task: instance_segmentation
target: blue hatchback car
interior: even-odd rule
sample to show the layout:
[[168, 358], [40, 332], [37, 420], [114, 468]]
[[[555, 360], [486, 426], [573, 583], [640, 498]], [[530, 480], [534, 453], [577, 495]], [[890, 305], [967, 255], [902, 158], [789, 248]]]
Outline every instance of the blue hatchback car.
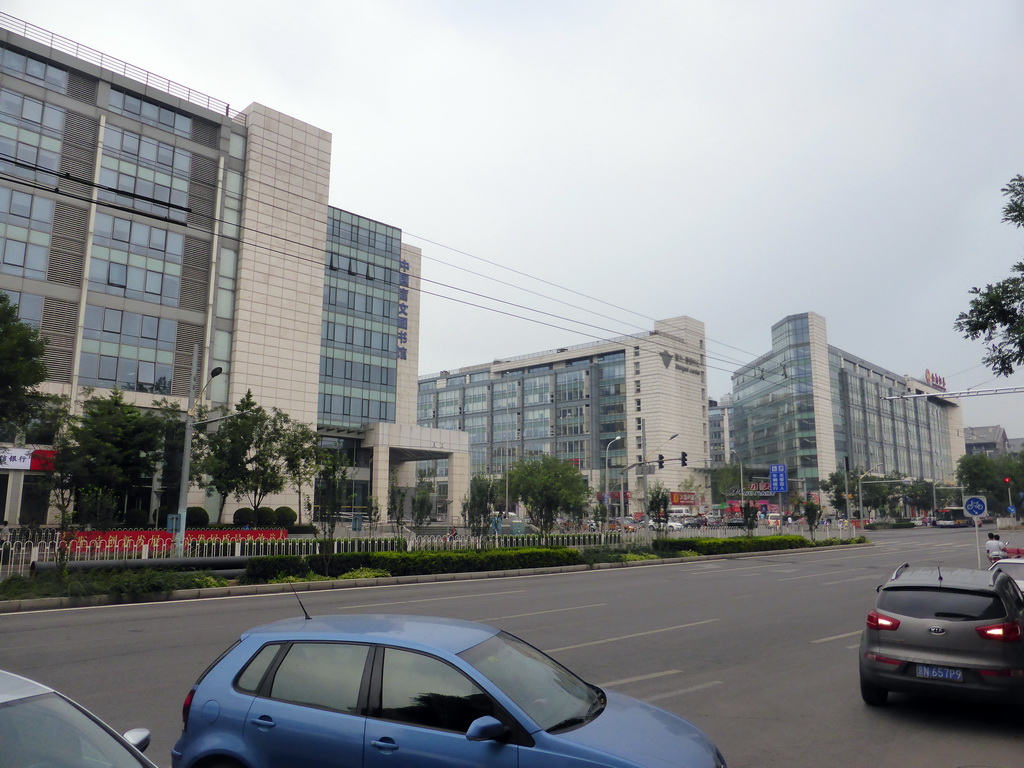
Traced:
[[171, 753], [173, 768], [339, 768], [487, 766], [491, 768], [532, 768], [575, 766], [725, 768], [725, 761], [711, 740], [690, 722], [657, 707], [587, 683], [527, 642], [494, 627], [467, 621], [404, 615], [352, 615], [280, 621], [250, 630], [207, 669], [185, 698], [182, 734]]

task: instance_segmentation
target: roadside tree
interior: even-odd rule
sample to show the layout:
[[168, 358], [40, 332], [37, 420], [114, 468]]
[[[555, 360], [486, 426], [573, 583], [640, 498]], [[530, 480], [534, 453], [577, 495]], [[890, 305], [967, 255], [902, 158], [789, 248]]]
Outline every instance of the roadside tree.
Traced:
[[472, 535], [479, 536], [487, 533], [492, 514], [494, 499], [494, 485], [492, 479], [483, 475], [476, 475], [471, 478], [469, 491], [462, 501], [462, 515], [464, 523]]
[[509, 469], [509, 479], [511, 494], [525, 505], [530, 522], [545, 534], [552, 532], [558, 512], [570, 514], [584, 508], [590, 492], [586, 479], [575, 464], [549, 455], [544, 455], [536, 459], [518, 461]]
[[415, 528], [421, 528], [429, 523], [433, 511], [436, 505], [436, 489], [433, 483], [422, 476], [418, 479], [412, 498], [412, 523]]
[[[975, 297], [970, 302], [968, 311], [959, 314], [953, 326], [969, 340], [984, 340], [987, 352], [981, 361], [997, 376], [1010, 376], [1024, 361], [1024, 261], [1019, 261], [1011, 267], [1011, 276], [997, 283], [986, 285], [984, 289], [975, 287], [968, 292]], [[1016, 175], [1001, 191], [1008, 200], [1003, 209], [1003, 222], [1024, 228], [1024, 176]]]
[[44, 358], [46, 344], [38, 329], [19, 319], [17, 305], [13, 304], [5, 292], [0, 291], [0, 360], [4, 361], [0, 369], [0, 442], [14, 442], [17, 436], [46, 406], [50, 399], [37, 390], [38, 385], [46, 379], [46, 369]]
[[647, 509], [648, 518], [655, 523], [656, 527], [660, 530], [664, 529], [668, 521], [668, 511], [670, 504], [670, 495], [663, 485], [659, 482], [655, 482], [648, 492]]

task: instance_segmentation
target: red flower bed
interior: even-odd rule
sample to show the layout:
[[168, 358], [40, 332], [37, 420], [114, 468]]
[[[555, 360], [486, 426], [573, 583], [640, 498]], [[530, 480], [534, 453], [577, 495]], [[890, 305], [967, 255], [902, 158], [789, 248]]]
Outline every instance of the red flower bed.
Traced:
[[[88, 531], [75, 533], [69, 548], [75, 550], [82, 548], [131, 550], [140, 549], [147, 544], [153, 549], [169, 549], [173, 543], [173, 534], [163, 530], [124, 530], [120, 531]], [[240, 529], [236, 530], [218, 529], [190, 529], [185, 532], [186, 543], [194, 541], [219, 541], [276, 540], [289, 538], [286, 529]]]

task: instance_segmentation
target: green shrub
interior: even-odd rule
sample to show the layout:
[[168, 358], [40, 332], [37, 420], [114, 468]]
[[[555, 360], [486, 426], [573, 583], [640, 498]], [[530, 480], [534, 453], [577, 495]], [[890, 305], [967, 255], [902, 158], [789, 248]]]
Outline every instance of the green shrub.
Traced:
[[240, 526], [253, 525], [256, 520], [256, 513], [252, 508], [244, 507], [236, 510], [233, 515], [233, 521], [236, 526]]
[[394, 576], [476, 572], [562, 566], [583, 563], [578, 550], [563, 548], [544, 549], [538, 548], [515, 549], [432, 551], [400, 552], [357, 552], [328, 555], [312, 555], [307, 558], [308, 567], [315, 572], [335, 578], [358, 568], [369, 568], [385, 570]]
[[208, 527], [210, 520], [208, 511], [203, 506], [189, 506], [187, 509], [187, 524], [189, 528]]
[[280, 506], [274, 510], [275, 514], [274, 524], [280, 527], [288, 527], [293, 526], [297, 519], [297, 513], [291, 507], [285, 506]]
[[[802, 536], [790, 535], [773, 536], [714, 538], [697, 538], [685, 540], [685, 545], [689, 550], [701, 555], [708, 555], [777, 550], [803, 548], [813, 546], [811, 542]], [[666, 557], [675, 557], [677, 549], [683, 542], [678, 539], [655, 539], [652, 543], [653, 550]]]
[[277, 556], [251, 557], [247, 561], [243, 580], [249, 583], [261, 583], [284, 577], [301, 577], [311, 570], [302, 556], [294, 555], [279, 555]]
[[144, 528], [149, 526], [150, 522], [150, 515], [149, 511], [141, 508], [130, 509], [125, 512], [124, 526], [127, 528]]
[[292, 525], [288, 527], [288, 534], [316, 534], [317, 532], [315, 526], [311, 524], [302, 524], [300, 525]]
[[258, 527], [271, 527], [275, 525], [276, 521], [276, 516], [274, 508], [264, 506], [257, 509], [255, 515], [255, 522]]

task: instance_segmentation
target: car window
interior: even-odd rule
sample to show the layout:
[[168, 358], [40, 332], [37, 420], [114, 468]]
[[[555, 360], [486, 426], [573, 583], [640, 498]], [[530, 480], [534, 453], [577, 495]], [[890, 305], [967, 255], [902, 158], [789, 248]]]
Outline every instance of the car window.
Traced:
[[991, 593], [943, 588], [886, 588], [880, 593], [877, 606], [879, 611], [915, 618], [971, 621], [1000, 619], [1006, 617], [1006, 609], [998, 595]]
[[28, 766], [92, 766], [96, 768], [138, 768], [144, 764], [103, 727], [79, 709], [55, 693], [19, 700], [0, 706], [0, 768], [24, 768]]
[[263, 647], [248, 663], [238, 677], [236, 685], [240, 690], [250, 693], [255, 693], [259, 688], [261, 682], [267, 670], [281, 648], [281, 644], [270, 644]]
[[272, 698], [349, 713], [358, 713], [360, 688], [369, 648], [365, 645], [338, 643], [308, 643], [298, 642], [291, 646], [275, 673], [270, 694]]
[[496, 714], [494, 704], [490, 697], [463, 673], [442, 660], [423, 654], [387, 648], [384, 655], [380, 716], [385, 719], [426, 727], [465, 733], [471, 723], [479, 717]]
[[586, 720], [598, 714], [604, 695], [542, 652], [518, 638], [505, 632], [500, 633], [461, 653], [460, 657], [472, 665], [506, 694], [546, 731], [571, 720]]

